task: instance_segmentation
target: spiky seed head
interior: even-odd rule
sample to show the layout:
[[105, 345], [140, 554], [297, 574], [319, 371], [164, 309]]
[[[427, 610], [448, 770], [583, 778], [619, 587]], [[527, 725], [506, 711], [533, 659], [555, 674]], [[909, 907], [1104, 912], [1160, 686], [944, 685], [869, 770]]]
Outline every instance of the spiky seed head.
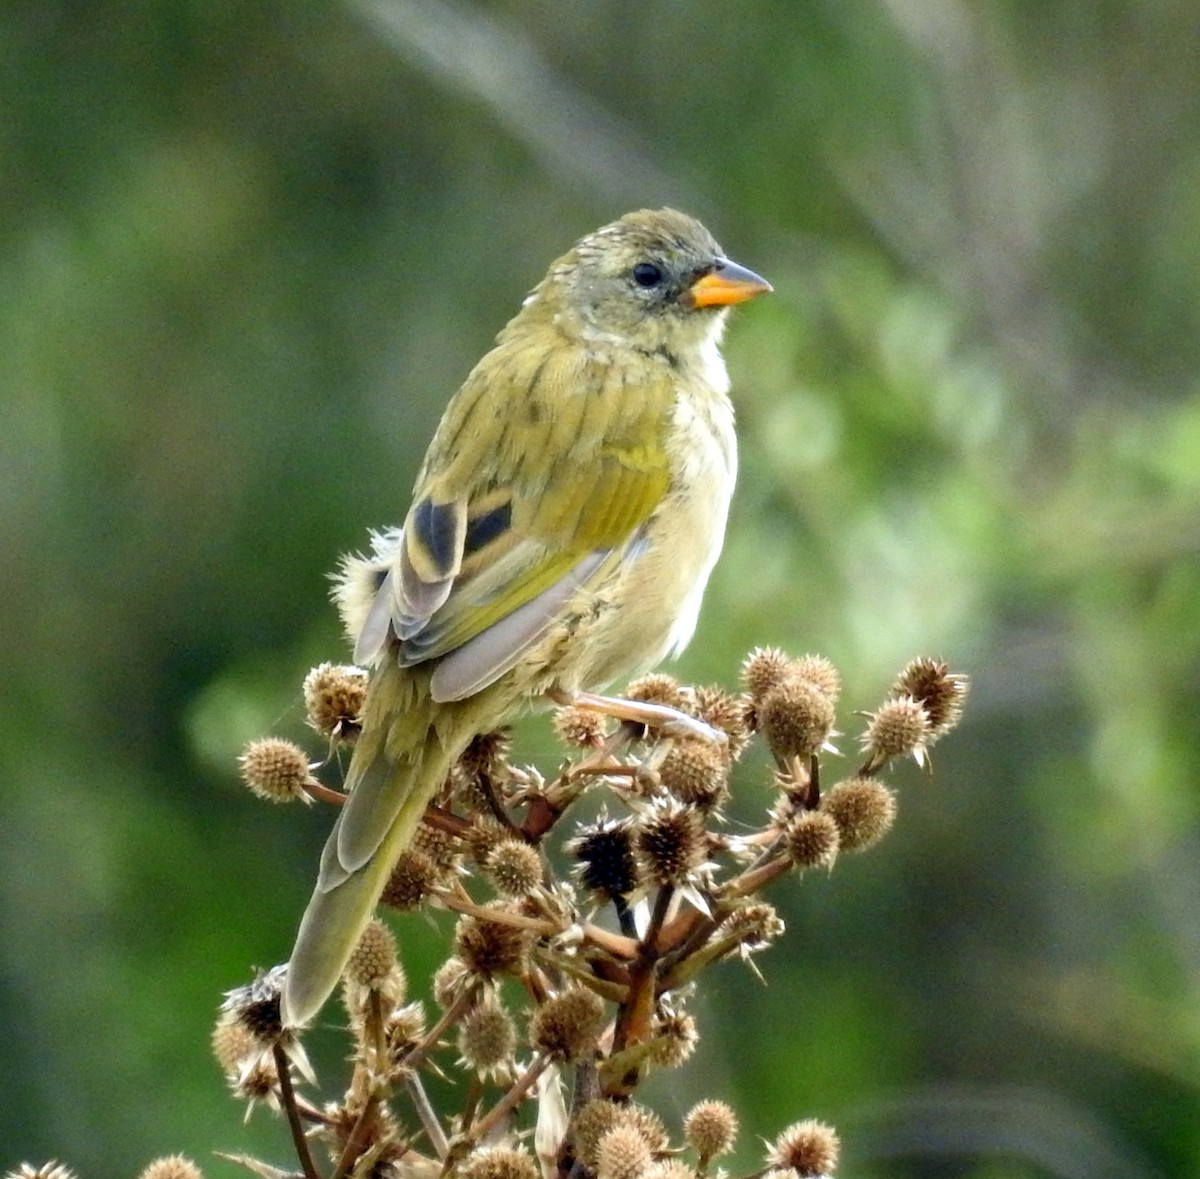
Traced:
[[214, 1026], [211, 1039], [211, 1045], [214, 1056], [225, 1077], [234, 1077], [240, 1072], [247, 1061], [261, 1053], [263, 1045], [240, 1021], [228, 1012], [220, 1016]]
[[629, 683], [625, 692], [626, 699], [662, 705], [682, 711], [686, 710], [687, 696], [678, 680], [668, 674], [655, 672], [641, 676]]
[[534, 891], [542, 882], [542, 864], [540, 856], [536, 849], [519, 839], [506, 838], [495, 845], [487, 856], [483, 866], [488, 878], [499, 893], [509, 897], [523, 897]]
[[584, 886], [608, 900], [628, 895], [638, 886], [638, 867], [634, 852], [632, 831], [628, 822], [602, 819], [592, 826], [581, 829], [579, 835], [566, 845], [566, 851], [576, 859], [578, 875]]
[[535, 1048], [562, 1062], [572, 1063], [585, 1059], [595, 1051], [606, 1022], [605, 1002], [594, 993], [581, 985], [574, 984], [542, 1003], [533, 1016], [530, 1027], [530, 1039]]
[[267, 801], [278, 803], [312, 800], [304, 788], [311, 780], [311, 768], [305, 752], [292, 742], [277, 738], [265, 738], [252, 741], [246, 746], [239, 760], [242, 779], [256, 796]]
[[953, 729], [959, 722], [969, 687], [968, 676], [949, 672], [948, 664], [941, 660], [929, 658], [919, 658], [913, 660], [904, 668], [891, 688], [890, 695], [911, 697], [923, 705], [929, 718], [930, 731], [927, 743], [931, 743]]
[[350, 980], [364, 987], [377, 989], [397, 966], [397, 953], [395, 937], [390, 928], [378, 919], [372, 919], [365, 928], [347, 962], [345, 973]]
[[596, 749], [602, 746], [607, 735], [607, 719], [595, 710], [569, 705], [555, 710], [553, 717], [553, 726], [557, 737], [563, 744], [571, 748], [588, 749]]
[[725, 928], [738, 935], [741, 945], [749, 952], [757, 952], [766, 948], [785, 932], [785, 925], [773, 905], [762, 901], [755, 901], [743, 905], [728, 918]]
[[227, 992], [221, 1007], [222, 1014], [239, 1023], [261, 1044], [274, 1044], [282, 1038], [283, 1030], [280, 1007], [282, 986], [286, 976], [286, 966], [279, 966], [260, 973], [251, 983]]
[[786, 848], [794, 866], [801, 869], [816, 868], [831, 868], [836, 858], [839, 846], [839, 834], [837, 824], [831, 816], [821, 811], [809, 811], [797, 815], [790, 823], [785, 834]]
[[685, 1117], [683, 1124], [683, 1133], [688, 1144], [703, 1165], [732, 1149], [738, 1130], [738, 1121], [734, 1110], [724, 1102], [716, 1100], [707, 1100], [695, 1104]]
[[511, 732], [506, 727], [475, 735], [461, 755], [458, 764], [469, 774], [485, 773], [493, 776], [500, 771], [506, 763], [511, 745]]
[[649, 1144], [637, 1128], [627, 1123], [619, 1123], [600, 1136], [596, 1149], [596, 1179], [642, 1179], [651, 1166], [653, 1159]]
[[336, 740], [353, 740], [361, 730], [361, 717], [366, 695], [368, 673], [362, 668], [325, 662], [310, 670], [303, 683], [303, 694], [309, 726], [326, 737]]
[[432, 980], [432, 993], [435, 1001], [442, 1009], [449, 1009], [464, 991], [475, 983], [474, 975], [463, 960], [451, 954], [436, 971]]
[[410, 848], [400, 853], [381, 895], [381, 902], [389, 907], [402, 911], [418, 908], [443, 878], [443, 870], [425, 853]]
[[151, 1162], [139, 1175], [139, 1179], [203, 1179], [203, 1173], [193, 1161], [182, 1155], [163, 1156]]
[[646, 874], [657, 885], [680, 885], [705, 861], [706, 853], [705, 831], [701, 817], [694, 808], [684, 806], [672, 799], [665, 803], [655, 805], [649, 816], [637, 827], [636, 847]]
[[249, 1061], [239, 1074], [227, 1076], [231, 1091], [236, 1098], [248, 1102], [251, 1106], [260, 1101], [275, 1105], [279, 1083], [278, 1073], [273, 1059], [269, 1056], [262, 1056], [256, 1060]]
[[793, 674], [797, 677], [813, 684], [821, 689], [827, 696], [835, 706], [841, 693], [841, 678], [837, 669], [830, 660], [821, 655], [809, 653], [794, 661]]
[[727, 783], [730, 765], [729, 748], [698, 738], [683, 738], [676, 740], [659, 767], [660, 780], [664, 788], [682, 802], [707, 810], [716, 807], [728, 794]]
[[677, 1158], [664, 1158], [654, 1163], [645, 1173], [645, 1179], [695, 1179], [695, 1171]]
[[381, 921], [373, 919], [365, 928], [343, 971], [345, 1005], [355, 1026], [373, 1006], [372, 996], [377, 996], [384, 1010], [390, 1010], [403, 1003], [407, 985], [407, 979], [397, 957], [395, 937], [390, 929]]
[[772, 752], [777, 758], [806, 757], [816, 753], [829, 740], [835, 721], [834, 707], [828, 695], [813, 682], [790, 675], [767, 692], [758, 705], [758, 723]]
[[693, 1016], [684, 1012], [669, 1012], [659, 1019], [654, 1028], [655, 1039], [651, 1058], [659, 1067], [670, 1068], [679, 1067], [692, 1056], [699, 1038], [696, 1022]]
[[748, 696], [730, 693], [718, 685], [706, 685], [695, 688], [693, 710], [700, 720], [725, 733], [728, 738], [728, 752], [731, 760], [737, 760], [748, 744], [751, 736], [750, 720], [751, 704]]
[[539, 1179], [540, 1173], [534, 1160], [527, 1152], [509, 1147], [495, 1146], [475, 1150], [455, 1172], [463, 1179]]
[[744, 661], [741, 670], [741, 678], [744, 686], [754, 704], [758, 705], [771, 690], [779, 686], [791, 671], [793, 660], [784, 652], [778, 648], [766, 647], [753, 649]]
[[[528, 931], [502, 921], [467, 915], [459, 919], [455, 932], [455, 953], [472, 974], [485, 979], [491, 979], [505, 975], [522, 976], [528, 969], [532, 938]], [[486, 906], [488, 910], [500, 914], [510, 911], [506, 902], [495, 901]]]
[[832, 817], [838, 828], [839, 848], [844, 851], [861, 851], [874, 845], [890, 830], [895, 818], [897, 805], [894, 793], [877, 779], [859, 776], [839, 782], [823, 795], [818, 809]]
[[8, 1172], [4, 1179], [76, 1179], [76, 1173], [70, 1168], [53, 1160], [37, 1166], [29, 1163], [23, 1163], [14, 1171]]
[[911, 696], [904, 695], [887, 700], [869, 718], [867, 729], [861, 739], [862, 748], [869, 756], [872, 764], [877, 766], [892, 758], [911, 754], [919, 761], [923, 756], [930, 734], [929, 716], [922, 704]]
[[446, 832], [423, 822], [417, 827], [411, 846], [412, 850], [422, 853], [436, 866], [448, 872], [456, 870], [461, 860], [461, 847], [458, 839]]
[[575, 1118], [573, 1136], [575, 1154], [591, 1170], [596, 1170], [599, 1140], [616, 1125], [631, 1125], [645, 1138], [654, 1156], [668, 1149], [668, 1137], [661, 1121], [652, 1111], [632, 1103], [618, 1104], [602, 1099], [595, 1099], [584, 1105]]
[[472, 818], [471, 825], [466, 835], [466, 841], [469, 857], [480, 867], [485, 866], [494, 849], [502, 843], [513, 838], [511, 830], [498, 822], [490, 813], [477, 813]]
[[510, 1063], [516, 1050], [516, 1029], [511, 1014], [493, 997], [488, 997], [465, 1014], [458, 1028], [458, 1049], [465, 1066], [484, 1077], [495, 1074]]
[[410, 1046], [424, 1037], [426, 1029], [424, 1005], [419, 1000], [392, 1009], [385, 1018], [384, 1029], [385, 1040], [392, 1060], [399, 1061]]
[[625, 1107], [603, 1099], [595, 1099], [585, 1104], [579, 1111], [574, 1120], [573, 1141], [575, 1154], [592, 1171], [596, 1170], [597, 1150], [601, 1137], [621, 1122]]
[[840, 1144], [834, 1128], [815, 1119], [805, 1119], [785, 1129], [773, 1143], [767, 1159], [768, 1165], [790, 1172], [801, 1179], [813, 1179], [831, 1174], [836, 1168]]

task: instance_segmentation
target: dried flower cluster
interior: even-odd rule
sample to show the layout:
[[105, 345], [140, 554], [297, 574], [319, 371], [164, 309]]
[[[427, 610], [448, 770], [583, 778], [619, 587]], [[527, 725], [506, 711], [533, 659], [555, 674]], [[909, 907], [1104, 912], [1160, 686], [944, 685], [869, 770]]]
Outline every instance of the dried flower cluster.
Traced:
[[[926, 765], [930, 747], [958, 723], [968, 683], [935, 659], [914, 660], [901, 672], [877, 710], [867, 714], [858, 769], [827, 789], [822, 780], [823, 761], [834, 749], [840, 677], [828, 660], [767, 649], [752, 652], [742, 667], [742, 692], [686, 686], [663, 674], [648, 675], [628, 687], [629, 698], [681, 712], [714, 730], [714, 739], [610, 722], [581, 707], [559, 709], [553, 727], [572, 760], [551, 779], [513, 763], [505, 733], [476, 737], [452, 771], [412, 845], [396, 862], [380, 908], [439, 910], [456, 914], [447, 957], [430, 982], [434, 1009], [411, 999], [390, 925], [373, 920], [345, 970], [343, 996], [351, 1044], [351, 1078], [342, 1098], [328, 1103], [306, 1095], [315, 1084], [300, 1039], [279, 1020], [282, 966], [228, 995], [213, 1034], [212, 1049], [235, 1097], [285, 1117], [304, 1179], [372, 1176], [381, 1179], [705, 1179], [735, 1144], [739, 1119], [718, 1099], [698, 1102], [674, 1133], [634, 1098], [647, 1073], [679, 1067], [692, 1055], [700, 1032], [687, 1004], [705, 967], [734, 957], [748, 964], [783, 934], [783, 924], [761, 894], [781, 875], [832, 867], [840, 853], [868, 849], [888, 831], [896, 814], [895, 794], [879, 779], [884, 767], [904, 756]], [[240, 763], [247, 786], [266, 799], [342, 802], [297, 746], [270, 738], [249, 745]], [[304, 681], [310, 725], [335, 745], [357, 737], [367, 678], [358, 669], [323, 664]], [[831, 1127], [812, 1119], [794, 1123], [770, 1145], [755, 1174], [829, 1175], [836, 1167], [839, 1140]], [[733, 834], [722, 825], [732, 769], [755, 738], [772, 756], [772, 798], [758, 829]], [[175, 1156], [150, 1164], [145, 1179], [198, 1179], [195, 1164]], [[454, 1109], [439, 1110], [428, 1082], [451, 1074], [457, 1079]], [[588, 792], [604, 798], [587, 821], [570, 823], [569, 811]], [[13, 1176], [74, 1179], [64, 1167], [49, 1164]], [[235, 1159], [260, 1177], [289, 1173], [252, 1158]]]

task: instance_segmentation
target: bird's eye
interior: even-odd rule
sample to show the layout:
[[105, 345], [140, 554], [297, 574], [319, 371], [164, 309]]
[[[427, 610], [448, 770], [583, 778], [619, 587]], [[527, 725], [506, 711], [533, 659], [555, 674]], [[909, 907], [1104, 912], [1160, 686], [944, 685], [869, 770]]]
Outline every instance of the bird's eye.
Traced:
[[659, 266], [649, 262], [640, 262], [633, 267], [632, 276], [635, 282], [641, 287], [648, 288], [658, 285], [662, 281], [663, 273]]

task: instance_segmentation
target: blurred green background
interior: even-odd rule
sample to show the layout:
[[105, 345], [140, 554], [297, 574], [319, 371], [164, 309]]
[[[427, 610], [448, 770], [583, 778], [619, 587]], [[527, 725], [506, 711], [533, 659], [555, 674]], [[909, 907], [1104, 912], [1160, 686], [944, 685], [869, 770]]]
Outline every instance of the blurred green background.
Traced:
[[[213, 1174], [235, 1174], [212, 1150], [258, 1150], [287, 1163], [282, 1126], [260, 1113], [245, 1127], [206, 1048], [220, 992], [286, 956], [329, 815], [257, 805], [236, 783], [235, 754], [249, 736], [300, 733], [299, 679], [312, 661], [345, 656], [324, 581], [338, 554], [403, 514], [418, 460], [446, 399], [550, 260], [579, 235], [629, 208], [670, 202], [703, 217], [734, 257], [770, 277], [778, 293], [738, 312], [728, 339], [744, 466], [726, 547], [683, 673], [728, 682], [753, 643], [827, 653], [848, 680], [847, 709], [872, 707], [908, 656], [938, 653], [975, 679], [966, 725], [938, 749], [934, 779], [904, 770], [898, 829], [874, 852], [775, 890], [790, 936], [761, 960], [766, 986], [732, 963], [709, 978], [699, 1059], [657, 1092], [671, 1123], [700, 1095], [730, 1099], [745, 1122], [739, 1168], [756, 1166], [757, 1140], [806, 1115], [842, 1130], [847, 1176], [1142, 1177], [1200, 1174], [1200, 869], [1197, 696], [1200, 685], [1200, 14], [1193, 0], [766, 0], [321, 3], [317, 0], [8, 0], [0, 10], [0, 656], [4, 687], [0, 847], [0, 1167], [56, 1155], [89, 1176], [133, 1174], [152, 1156], [182, 1149]], [[419, 920], [408, 934], [417, 963], [436, 941]]]

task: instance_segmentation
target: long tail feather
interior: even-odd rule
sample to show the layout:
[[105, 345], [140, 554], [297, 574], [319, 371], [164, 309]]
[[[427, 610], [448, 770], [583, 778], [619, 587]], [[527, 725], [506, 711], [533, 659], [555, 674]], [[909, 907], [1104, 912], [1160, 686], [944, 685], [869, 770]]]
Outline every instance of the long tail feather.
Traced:
[[366, 926], [390, 875], [396, 858], [411, 842], [428, 803], [444, 779], [449, 764], [445, 750], [425, 748], [422, 752], [433, 756], [406, 758], [390, 766], [391, 788], [400, 790], [404, 798], [384, 838], [372, 855], [358, 869], [348, 872], [338, 864], [338, 843], [344, 813], [335, 824], [323, 853], [321, 874], [301, 923], [290, 961], [282, 1003], [282, 1018], [286, 1027], [300, 1026], [315, 1016], [338, 983], [346, 963]]

